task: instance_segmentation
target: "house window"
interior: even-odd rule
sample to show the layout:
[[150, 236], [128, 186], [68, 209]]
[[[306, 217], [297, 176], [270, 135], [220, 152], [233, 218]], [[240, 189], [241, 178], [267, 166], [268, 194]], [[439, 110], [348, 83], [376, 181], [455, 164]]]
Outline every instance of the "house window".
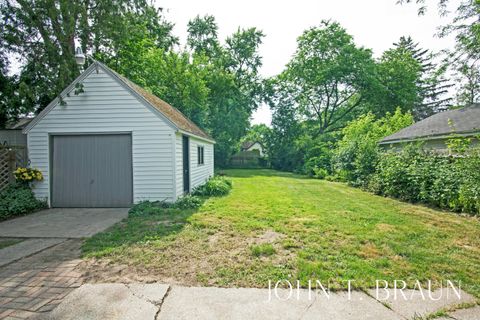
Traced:
[[203, 165], [204, 163], [204, 147], [202, 146], [197, 146], [197, 153], [198, 161], [198, 165]]

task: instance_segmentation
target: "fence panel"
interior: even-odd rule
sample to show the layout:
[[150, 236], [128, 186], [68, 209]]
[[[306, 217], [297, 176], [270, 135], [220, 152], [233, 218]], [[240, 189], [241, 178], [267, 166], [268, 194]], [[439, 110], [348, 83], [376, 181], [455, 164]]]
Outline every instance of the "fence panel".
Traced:
[[22, 166], [24, 167], [28, 165], [28, 158], [27, 151], [26, 147], [22, 146], [12, 146], [0, 145], [0, 191], [6, 188], [9, 184], [14, 182], [15, 180], [13, 172], [17, 167]]

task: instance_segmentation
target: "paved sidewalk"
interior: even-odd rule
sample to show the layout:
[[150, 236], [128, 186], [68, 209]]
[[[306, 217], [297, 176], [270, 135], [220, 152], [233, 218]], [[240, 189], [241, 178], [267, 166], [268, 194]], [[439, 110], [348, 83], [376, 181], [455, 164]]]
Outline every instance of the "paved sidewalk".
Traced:
[[34, 255], [25, 258], [1, 268], [0, 269], [0, 319], [26, 319], [39, 313], [48, 312], [52, 310], [61, 303], [62, 299], [82, 284], [81, 274], [73, 270], [82, 261], [79, 259], [81, 240], [72, 240], [63, 239], [61, 243]]
[[[115, 319], [169, 320], [194, 319], [200, 320], [221, 319], [257, 319], [261, 320], [276, 319], [311, 319], [334, 320], [394, 320], [417, 319], [419, 315], [426, 316], [432, 312], [463, 303], [472, 303], [475, 299], [463, 291], [460, 299], [445, 299], [441, 302], [421, 301], [399, 301], [389, 305], [363, 292], [355, 291], [349, 296], [348, 292], [331, 293], [330, 299], [320, 292], [310, 294], [306, 289], [294, 290], [290, 299], [284, 300], [290, 293], [286, 290], [279, 290], [278, 297], [273, 294], [270, 298], [268, 289], [236, 289], [171, 286], [159, 284], [86, 284], [72, 292], [53, 312], [34, 318], [46, 320]], [[479, 307], [455, 311], [458, 320], [480, 319]]]

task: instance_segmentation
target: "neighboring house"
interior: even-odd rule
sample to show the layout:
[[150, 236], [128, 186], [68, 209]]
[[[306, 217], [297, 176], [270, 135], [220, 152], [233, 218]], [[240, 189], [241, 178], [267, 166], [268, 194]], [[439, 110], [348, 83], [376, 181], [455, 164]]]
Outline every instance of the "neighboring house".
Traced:
[[480, 144], [478, 138], [480, 134], [480, 104], [473, 104], [469, 106], [461, 109], [444, 111], [427, 118], [386, 137], [380, 141], [380, 145], [399, 149], [406, 143], [417, 141], [424, 141], [424, 148], [430, 149], [441, 152], [446, 152], [448, 148], [446, 143], [449, 138], [456, 137], [461, 137], [470, 138], [472, 142], [472, 146]]
[[260, 142], [256, 141], [245, 141], [247, 142], [243, 142], [241, 147], [241, 151], [251, 151], [258, 150], [259, 153], [262, 158], [264, 155], [264, 150], [263, 146]]
[[7, 125], [5, 129], [0, 129], [0, 144], [4, 145], [13, 146], [22, 146], [26, 147], [27, 143], [27, 136], [21, 131], [31, 122], [32, 118], [25, 117], [18, 120], [16, 123]]
[[230, 161], [230, 166], [236, 168], [259, 168], [266, 167], [267, 163], [264, 157], [265, 155], [263, 146], [260, 142], [256, 141], [247, 141], [242, 143], [240, 151], [231, 156]]
[[[215, 141], [207, 134], [175, 108], [148, 92], [99, 62], [94, 62], [67, 88], [38, 115], [24, 130], [28, 137], [28, 149], [31, 166], [41, 170], [45, 179], [35, 184], [33, 189], [37, 197], [47, 199], [50, 207], [126, 207], [144, 200], [174, 201], [179, 197], [204, 183], [214, 174], [213, 151]], [[83, 92], [76, 94], [75, 89], [83, 85]]]

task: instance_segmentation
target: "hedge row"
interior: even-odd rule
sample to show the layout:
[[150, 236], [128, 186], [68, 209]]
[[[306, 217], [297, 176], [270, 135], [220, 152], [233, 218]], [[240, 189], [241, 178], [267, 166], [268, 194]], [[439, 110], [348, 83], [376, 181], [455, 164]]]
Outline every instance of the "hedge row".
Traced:
[[453, 156], [442, 155], [424, 150], [417, 146], [406, 146], [401, 152], [390, 152], [382, 154], [377, 164], [375, 172], [370, 178], [368, 184], [368, 189], [378, 194], [393, 197], [412, 202], [419, 202], [458, 212], [463, 212], [480, 215], [480, 150], [472, 149], [465, 153]]

